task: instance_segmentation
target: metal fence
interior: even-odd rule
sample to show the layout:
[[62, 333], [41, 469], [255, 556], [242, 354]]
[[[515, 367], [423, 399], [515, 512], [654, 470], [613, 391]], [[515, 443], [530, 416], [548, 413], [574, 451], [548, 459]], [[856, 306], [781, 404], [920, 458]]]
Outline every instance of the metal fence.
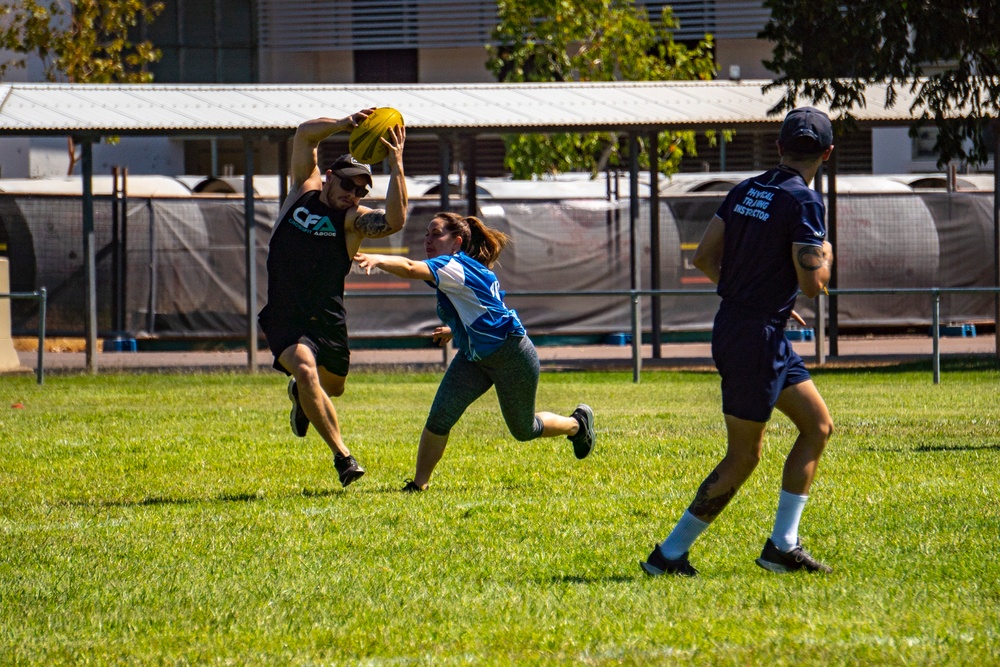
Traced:
[[[923, 294], [931, 297], [929, 305], [931, 320], [933, 383], [940, 384], [940, 361], [941, 297], [948, 294], [977, 293], [991, 294], [1000, 299], [1000, 287], [970, 287], [966, 288], [911, 288], [889, 289], [880, 288], [858, 289], [840, 289], [830, 290], [828, 295], [820, 295], [816, 300], [817, 327], [816, 348], [817, 363], [823, 365], [826, 359], [826, 339], [825, 335], [827, 304], [829, 298], [844, 295], [884, 296], [902, 294]], [[641, 342], [642, 338], [641, 297], [690, 296], [716, 294], [710, 290], [631, 290], [626, 292], [578, 292], [572, 293], [539, 291], [508, 293], [508, 296], [528, 297], [609, 296], [628, 297], [630, 303], [633, 382], [639, 384], [642, 366]], [[1000, 343], [995, 343], [994, 352], [1000, 357]], [[997, 331], [996, 338], [1000, 342], [1000, 327], [994, 322]]]
[[[200, 195], [188, 197], [132, 197], [116, 209], [113, 197], [94, 197], [97, 336], [196, 340], [245, 337], [247, 330], [247, 232], [241, 198]], [[592, 290], [614, 293], [635, 288], [666, 289], [658, 321], [666, 331], [710, 330], [715, 304], [713, 298], [687, 296], [711, 286], [691, 262], [696, 246], [725, 193], [718, 191], [661, 195], [655, 242], [649, 200], [640, 201], [637, 224], [630, 229], [628, 199], [574, 198], [482, 198], [481, 219], [513, 238], [495, 271], [502, 285], [511, 293], [549, 287], [569, 292]], [[907, 193], [840, 194], [838, 204], [836, 256], [837, 288], [923, 289], [994, 285], [993, 193]], [[49, 292], [48, 328], [54, 335], [80, 336], [87, 321], [79, 197], [0, 194], [0, 244], [6, 242], [11, 271], [10, 291], [27, 292], [45, 285]], [[558, 335], [623, 332], [629, 326], [628, 300], [597, 296], [590, 300], [561, 298], [549, 303], [531, 300], [517, 310], [531, 332]], [[843, 328], [928, 326], [928, 311], [919, 293], [867, 296], [844, 295], [837, 303], [837, 322]], [[432, 311], [412, 312], [407, 301], [357, 302], [350, 316], [352, 335], [368, 338], [404, 336], [427, 327], [433, 319]], [[399, 254], [422, 260], [424, 229], [441, 202], [413, 197], [403, 232], [365, 243], [366, 251]], [[277, 210], [277, 201], [259, 200], [254, 205], [256, 247], [254, 254], [257, 307], [265, 303], [267, 242]], [[994, 318], [988, 294], [949, 294], [941, 303], [942, 317], [952, 321], [981, 322]], [[347, 292], [423, 291], [423, 285], [354, 270], [347, 278]], [[21, 303], [11, 311], [14, 335], [29, 335], [35, 328], [33, 304]], [[798, 311], [811, 316], [813, 304], [803, 298]], [[642, 316], [648, 327], [654, 318], [648, 306]], [[634, 266], [630, 254], [633, 241], [638, 259]]]
[[[844, 295], [869, 296], [888, 296], [902, 294], [930, 296], [928, 306], [930, 312], [932, 347], [931, 359], [934, 384], [939, 384], [941, 379], [941, 359], [940, 348], [941, 326], [941, 299], [943, 295], [963, 293], [977, 293], [992, 294], [996, 299], [1000, 299], [1000, 287], [971, 287], [965, 288], [834, 289], [827, 295], [821, 295], [816, 298], [816, 357], [818, 365], [824, 365], [827, 356], [826, 315], [829, 298]], [[565, 298], [598, 297], [628, 300], [631, 317], [631, 339], [633, 382], [640, 383], [642, 364], [642, 299], [675, 296], [696, 297], [714, 296], [715, 292], [711, 290], [622, 290], [616, 291], [592, 291], [568, 293], [564, 291], [523, 291], [506, 293], [508, 297], [523, 298]], [[44, 343], [46, 332], [46, 289], [42, 288], [36, 292], [0, 294], [0, 298], [37, 300], [39, 304], [37, 365], [36, 372], [37, 384], [44, 384]], [[435, 292], [428, 292], [401, 294], [395, 293], [366, 293], [364, 297], [373, 299], [426, 298], [434, 297]], [[1000, 326], [996, 331], [995, 354], [1000, 358]]]
[[[904, 294], [929, 296], [928, 307], [931, 322], [933, 383], [940, 384], [941, 297], [950, 294], [991, 294], [1000, 300], [1000, 287], [933, 288], [884, 288], [834, 289], [815, 298], [816, 328], [816, 358], [819, 365], [826, 363], [827, 351], [826, 324], [829, 298], [839, 296], [888, 296]], [[642, 297], [699, 297], [716, 296], [715, 290], [611, 290], [607, 291], [522, 291], [506, 292], [507, 297], [522, 298], [573, 298], [590, 297], [627, 299], [629, 304], [633, 378], [633, 383], [639, 383], [642, 369], [642, 349], [643, 320]], [[434, 296], [434, 292], [400, 294], [392, 292], [371, 292], [363, 295], [366, 298], [426, 298]], [[993, 346], [995, 354], [1000, 358], [1000, 329], [995, 321], [997, 343]], [[348, 296], [363, 296], [349, 293]]]
[[28, 299], [38, 301], [37, 335], [38, 343], [36, 375], [37, 384], [41, 385], [44, 381], [44, 344], [46, 329], [47, 289], [43, 287], [34, 292], [22, 292], [0, 293], [0, 299]]

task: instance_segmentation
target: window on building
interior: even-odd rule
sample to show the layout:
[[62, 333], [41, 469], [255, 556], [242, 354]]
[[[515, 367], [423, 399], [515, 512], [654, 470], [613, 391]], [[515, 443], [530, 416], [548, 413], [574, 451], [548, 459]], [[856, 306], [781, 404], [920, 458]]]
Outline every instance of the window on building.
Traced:
[[354, 50], [354, 61], [355, 83], [418, 83], [418, 49], [378, 49], [376, 50]]
[[139, 27], [141, 37], [150, 41], [163, 52], [162, 60], [149, 66], [156, 83], [252, 83], [258, 81], [256, 33], [253, 16], [253, 4], [242, 0], [164, 0], [164, 10], [155, 20]]

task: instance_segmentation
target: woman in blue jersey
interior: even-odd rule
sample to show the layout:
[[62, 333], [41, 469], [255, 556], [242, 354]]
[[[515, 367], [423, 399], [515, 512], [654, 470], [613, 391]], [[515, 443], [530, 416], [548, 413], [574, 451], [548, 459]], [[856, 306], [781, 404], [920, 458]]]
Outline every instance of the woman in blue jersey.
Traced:
[[569, 418], [547, 412], [535, 412], [535, 400], [540, 368], [537, 353], [515, 311], [506, 306], [495, 274], [490, 270], [510, 239], [504, 233], [486, 226], [479, 218], [447, 212], [437, 214], [428, 225], [425, 237], [426, 260], [413, 260], [404, 257], [359, 253], [353, 258], [366, 273], [379, 269], [402, 278], [425, 281], [437, 289], [437, 313], [446, 326], [436, 328], [432, 337], [443, 345], [453, 339], [458, 350], [439, 387], [420, 439], [414, 477], [403, 490], [414, 491], [425, 489], [436, 465], [443, 455], [451, 429], [474, 401], [495, 385], [502, 414], [512, 435], [521, 442], [541, 437], [567, 436], [573, 444], [575, 456], [582, 460], [594, 447], [593, 413], [590, 407], [580, 404]]

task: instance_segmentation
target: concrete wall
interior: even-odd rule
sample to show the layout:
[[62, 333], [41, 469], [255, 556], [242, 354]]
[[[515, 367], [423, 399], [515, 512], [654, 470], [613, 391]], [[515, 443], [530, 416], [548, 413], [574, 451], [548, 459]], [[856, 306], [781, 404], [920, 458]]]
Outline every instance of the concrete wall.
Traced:
[[496, 82], [493, 74], [487, 70], [485, 64], [487, 57], [486, 48], [422, 49], [419, 53], [419, 78], [421, 83], [487, 83]]
[[762, 61], [772, 57], [772, 47], [770, 42], [754, 39], [724, 39], [716, 42], [716, 61], [719, 66], [718, 79], [724, 79], [737, 78], [730, 76], [730, 68], [735, 65], [740, 68], [740, 79], [774, 79], [774, 74], [765, 68]]
[[[132, 174], [184, 174], [184, 153], [181, 141], [164, 137], [122, 137], [117, 144], [104, 143], [93, 146], [94, 174], [110, 174], [112, 166], [127, 166]], [[64, 137], [0, 137], [0, 178], [35, 178], [67, 175], [70, 162], [68, 140]], [[80, 149], [77, 145], [76, 150], [78, 158], [74, 173], [79, 175], [81, 166], [79, 161]]]
[[[14, 347], [11, 335], [11, 311], [9, 298], [1, 298], [0, 303], [0, 370], [11, 370], [20, 368], [20, 363]], [[6, 294], [10, 292], [9, 268], [9, 260], [5, 258], [0, 258], [0, 293]]]
[[[893, 127], [889, 128], [873, 128], [872, 135], [873, 174], [934, 173], [938, 173], [943, 170], [937, 166], [937, 158], [929, 154], [934, 142], [934, 129], [928, 127], [922, 128], [921, 135], [916, 138], [909, 137], [909, 127]], [[990, 160], [984, 165], [976, 165], [973, 172], [991, 173], [994, 161]]]
[[260, 82], [282, 84], [300, 83], [319, 84], [341, 84], [354, 82], [353, 53], [348, 51], [312, 52], [281, 52], [270, 51], [260, 53]]

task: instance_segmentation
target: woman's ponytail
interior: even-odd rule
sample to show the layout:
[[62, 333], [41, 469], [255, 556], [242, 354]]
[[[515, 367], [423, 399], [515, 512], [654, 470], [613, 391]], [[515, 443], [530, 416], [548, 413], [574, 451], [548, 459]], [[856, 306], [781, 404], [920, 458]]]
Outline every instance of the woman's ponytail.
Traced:
[[453, 212], [442, 212], [434, 216], [443, 221], [445, 230], [462, 238], [462, 251], [488, 268], [492, 268], [502, 251], [510, 241], [510, 237], [502, 232], [488, 226], [475, 216], [463, 217]]

